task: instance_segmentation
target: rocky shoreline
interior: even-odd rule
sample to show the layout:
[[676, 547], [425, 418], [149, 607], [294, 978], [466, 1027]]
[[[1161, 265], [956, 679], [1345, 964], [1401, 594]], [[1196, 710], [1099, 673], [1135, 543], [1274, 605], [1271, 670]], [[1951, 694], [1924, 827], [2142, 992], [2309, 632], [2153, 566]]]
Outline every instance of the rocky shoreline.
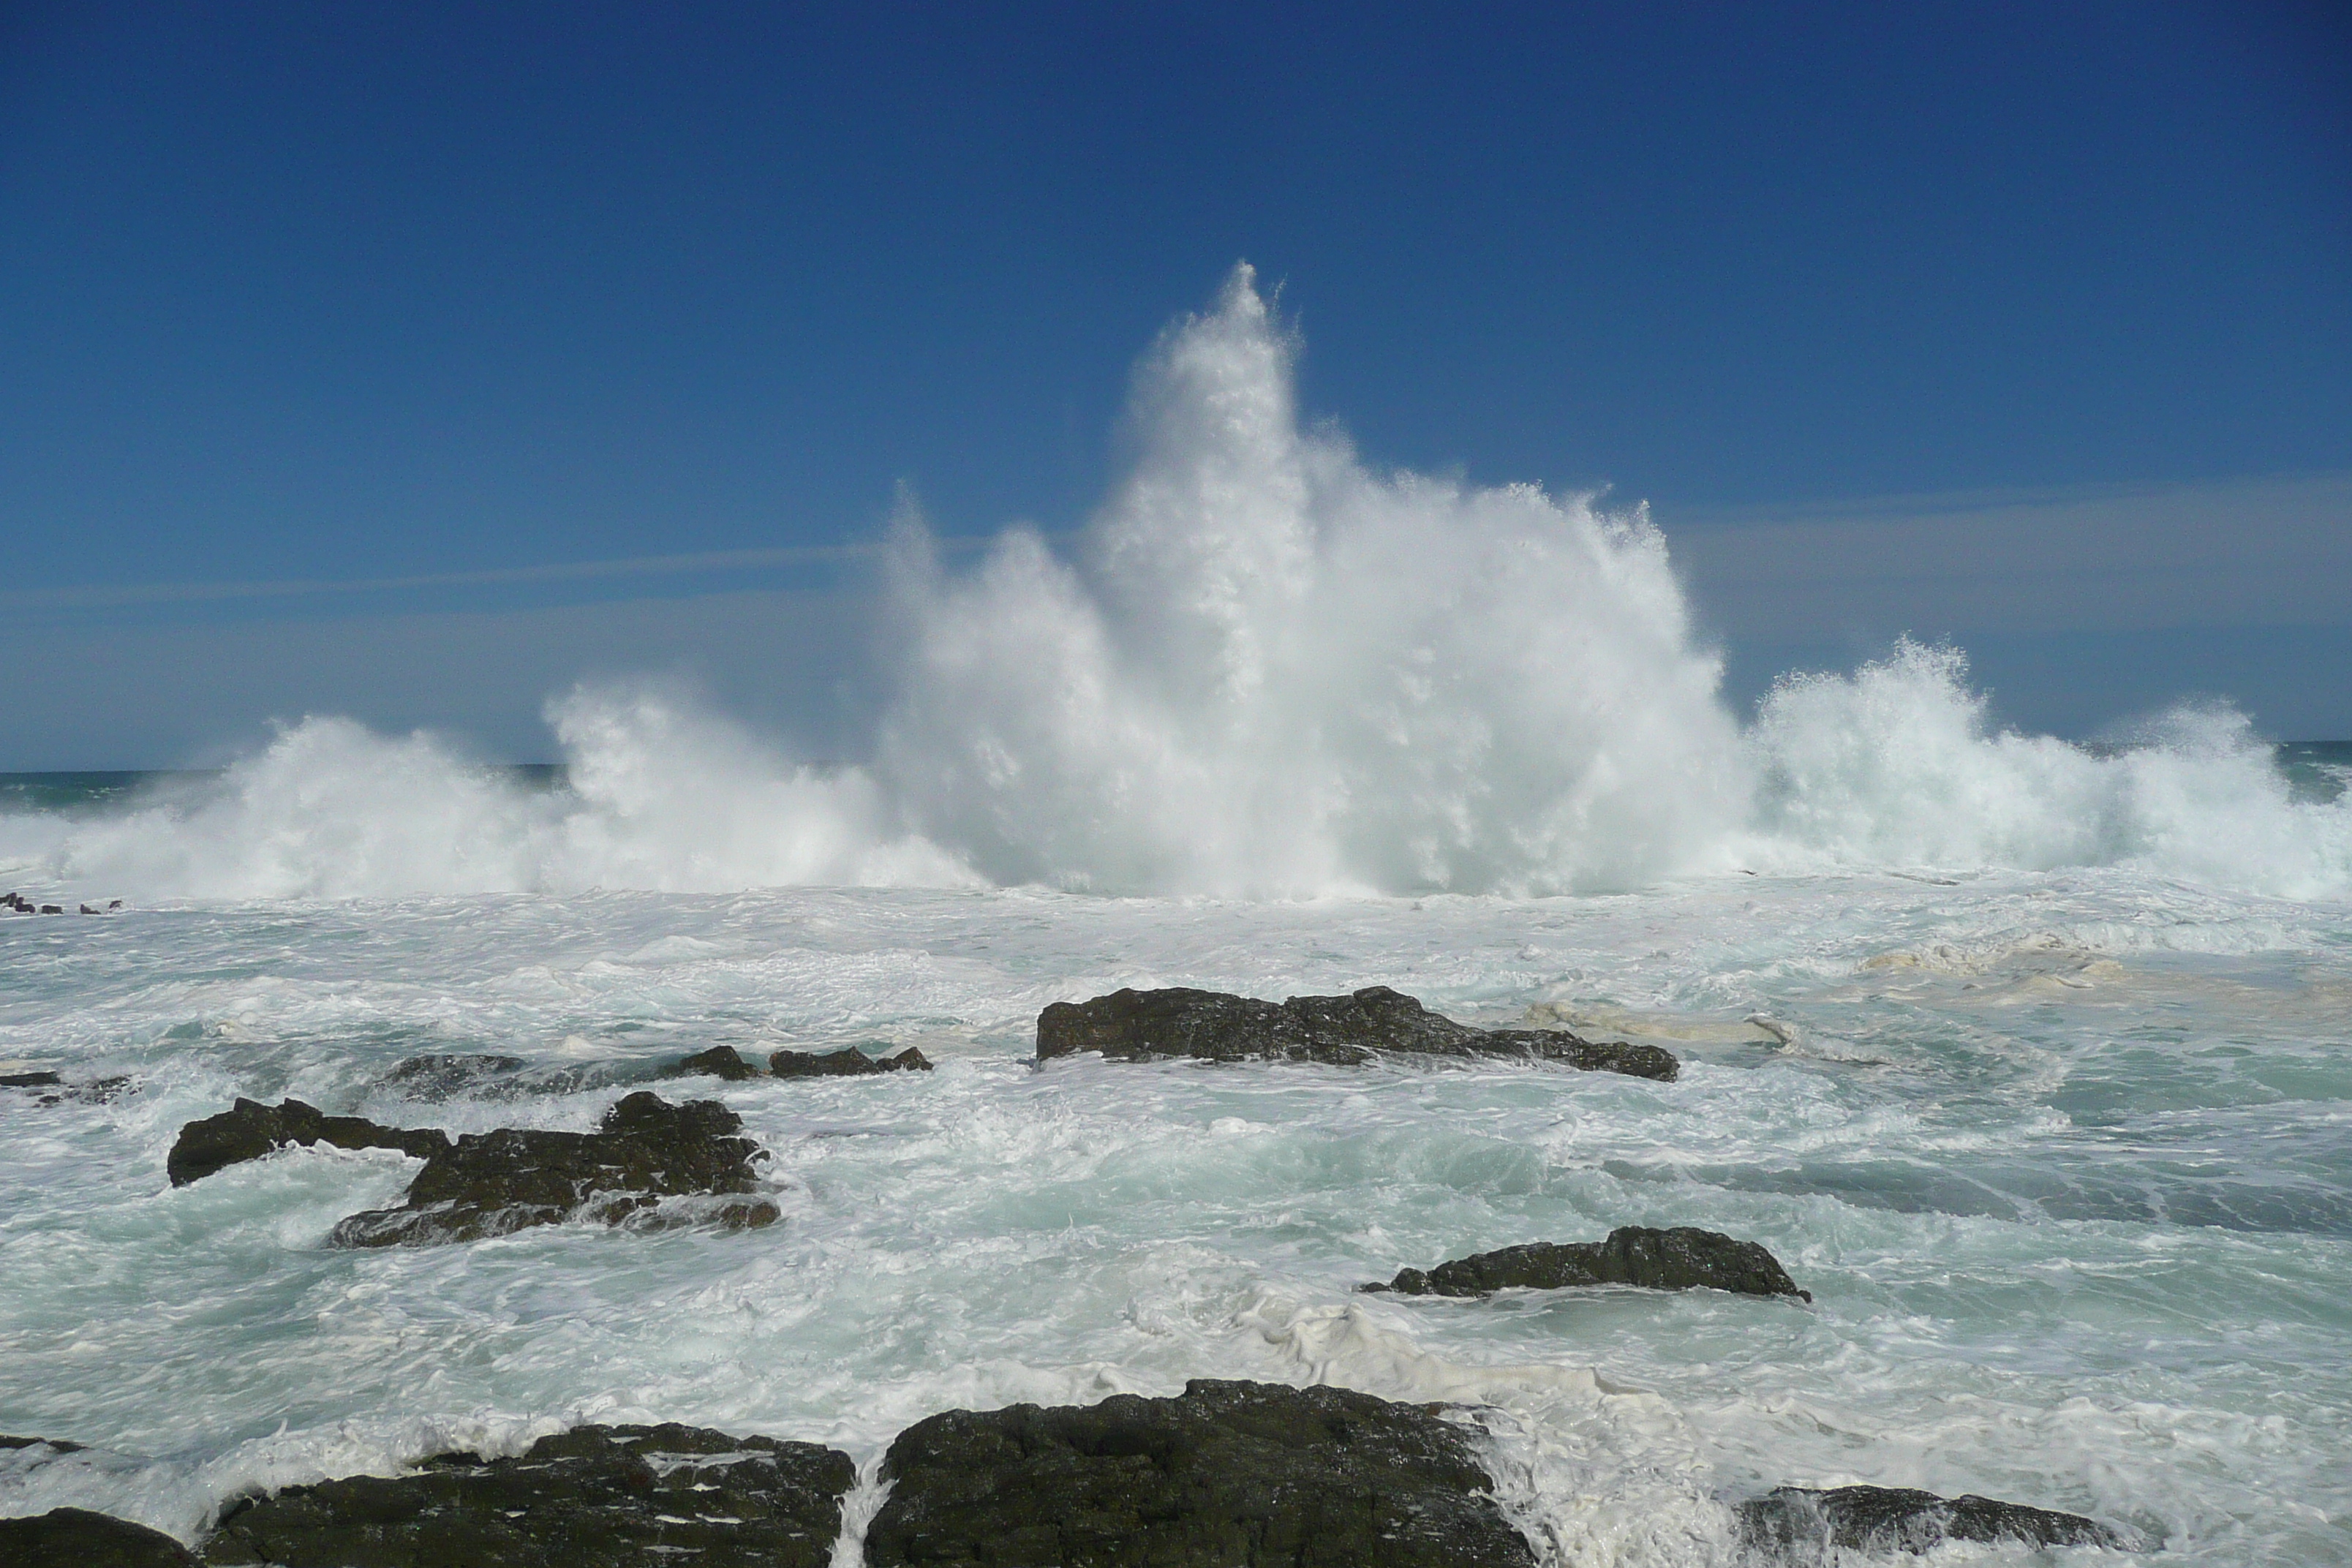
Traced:
[[[1092, 1405], [945, 1411], [906, 1428], [888, 1447], [875, 1479], [887, 1490], [861, 1533], [866, 1568], [1088, 1568], [1171, 1563], [1210, 1568], [1536, 1568], [1537, 1552], [1502, 1506], [1462, 1407], [1403, 1404], [1342, 1388], [1197, 1379], [1172, 1399], [1118, 1394]], [[688, 1560], [702, 1568], [821, 1568], [834, 1561], [859, 1472], [849, 1456], [818, 1445], [668, 1425], [572, 1427], [504, 1458], [463, 1452], [431, 1455], [398, 1476], [358, 1476], [231, 1498], [193, 1548], [148, 1527], [71, 1508], [0, 1522], [0, 1559], [15, 1568], [635, 1568]], [[1741, 1544], [1759, 1563], [1824, 1563], [1843, 1551], [1927, 1552], [1947, 1541], [2124, 1548], [2120, 1532], [2084, 1516], [1980, 1499], [1858, 1486], [1824, 1492], [1790, 1487], [1732, 1505]]]
[[[283, 1568], [608, 1568], [688, 1560], [706, 1568], [822, 1568], [848, 1530], [871, 1568], [1079, 1568], [1167, 1563], [1213, 1568], [1535, 1568], [1536, 1551], [1500, 1504], [1463, 1407], [1403, 1404], [1349, 1390], [1200, 1379], [1172, 1399], [1118, 1394], [1094, 1405], [943, 1411], [900, 1432], [866, 1483], [884, 1490], [861, 1528], [847, 1503], [861, 1479], [849, 1456], [817, 1445], [677, 1426], [573, 1427], [508, 1457], [436, 1453], [395, 1477], [355, 1476], [227, 1499], [193, 1548], [145, 1526], [72, 1508], [0, 1521], [0, 1561], [25, 1568], [170, 1568], [198, 1563]], [[589, 1133], [508, 1128], [461, 1136], [247, 1100], [184, 1127], [165, 1163], [175, 1187], [293, 1144], [392, 1150], [424, 1162], [399, 1205], [346, 1216], [329, 1244], [352, 1247], [467, 1242], [556, 1222], [759, 1228], [780, 1218], [756, 1174], [764, 1153], [724, 1104], [625, 1094]], [[1035, 1062], [1097, 1051], [1107, 1060], [1299, 1061], [1353, 1067], [1385, 1058], [1517, 1060], [1673, 1081], [1679, 1063], [1658, 1047], [1595, 1045], [1563, 1030], [1472, 1029], [1383, 986], [1339, 996], [1266, 1001], [1192, 990], [1129, 991], [1046, 1008], [1038, 1020]], [[1755, 1563], [1827, 1563], [1844, 1552], [1922, 1553], [1948, 1541], [2123, 1548], [2126, 1536], [2087, 1517], [1986, 1499], [1871, 1487], [1785, 1488], [1727, 1501], [1741, 1552]], [[1531, 1242], [1400, 1272], [1363, 1291], [1481, 1299], [1509, 1289], [1703, 1289], [1811, 1302], [1763, 1245], [1691, 1227], [1622, 1226], [1601, 1241]], [[774, 1052], [765, 1074], [730, 1046], [674, 1062], [665, 1076], [720, 1079], [866, 1077], [931, 1069], [920, 1052]], [[422, 1057], [402, 1063], [386, 1079], [428, 1100], [515, 1078], [526, 1064], [507, 1057]], [[75, 1452], [68, 1441], [0, 1437], [1, 1447]]]

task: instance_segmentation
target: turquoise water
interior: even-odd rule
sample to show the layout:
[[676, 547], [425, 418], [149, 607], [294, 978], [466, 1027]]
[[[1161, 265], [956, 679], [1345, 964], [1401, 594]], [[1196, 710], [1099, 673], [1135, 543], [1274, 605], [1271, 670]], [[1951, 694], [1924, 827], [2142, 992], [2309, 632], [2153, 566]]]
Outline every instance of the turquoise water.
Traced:
[[[1, 1096], [0, 1427], [90, 1442], [98, 1456], [0, 1480], [9, 1512], [80, 1501], [190, 1533], [236, 1488], [396, 1465], [448, 1445], [498, 1447], [579, 1419], [672, 1419], [834, 1442], [870, 1458], [903, 1424], [940, 1408], [1171, 1392], [1198, 1374], [1342, 1383], [1387, 1396], [1481, 1404], [1506, 1491], [1557, 1563], [1730, 1562], [1728, 1502], [1782, 1482], [1920, 1485], [2083, 1510], [2137, 1532], [2165, 1563], [2308, 1563], [2352, 1557], [2352, 911], [2101, 868], [2056, 872], [1717, 878], [1596, 899], [1116, 900], [1030, 890], [509, 894], [324, 902], [174, 900], [99, 919], [0, 921], [0, 1058], [139, 1085], [104, 1104]], [[503, 1051], [547, 1067], [648, 1064], [721, 1041], [751, 1052], [855, 1042], [921, 1045], [934, 1076], [696, 1087], [734, 1105], [766, 1148], [785, 1223], [757, 1234], [635, 1236], [567, 1226], [468, 1247], [354, 1255], [322, 1246], [334, 1219], [394, 1195], [414, 1167], [392, 1154], [294, 1152], [173, 1192], [161, 1168], [177, 1126], [244, 1093], [452, 1129], [589, 1125], [614, 1091], [415, 1104], [387, 1091], [382, 1075], [418, 1051]], [[1200, 984], [1276, 997], [1381, 981], [1477, 1022], [1528, 1016], [1669, 1042], [1688, 1065], [1675, 1085], [1545, 1069], [1029, 1066], [1036, 1009], [1123, 984]], [[1707, 1294], [1517, 1293], [1482, 1302], [1362, 1298], [1352, 1286], [1472, 1250], [1632, 1224], [1696, 1224], [1765, 1241], [1817, 1299], [1811, 1308]], [[2020, 1560], [1957, 1547], [1939, 1562]]]

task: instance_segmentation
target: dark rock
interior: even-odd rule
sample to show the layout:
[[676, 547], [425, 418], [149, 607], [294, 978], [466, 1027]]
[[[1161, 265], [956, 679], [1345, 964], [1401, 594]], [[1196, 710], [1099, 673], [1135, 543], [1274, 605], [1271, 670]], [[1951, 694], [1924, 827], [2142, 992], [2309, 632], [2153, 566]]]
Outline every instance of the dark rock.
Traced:
[[718, 1201], [643, 1215], [642, 1224], [714, 1223], [736, 1229], [772, 1224], [779, 1213], [772, 1201], [754, 1195], [756, 1142], [732, 1135], [741, 1127], [740, 1117], [714, 1100], [671, 1105], [649, 1091], [637, 1091], [610, 1109], [593, 1133], [506, 1129], [464, 1137], [434, 1152], [409, 1187], [404, 1206], [353, 1215], [336, 1225], [330, 1240], [338, 1247], [373, 1247], [477, 1239], [577, 1217], [618, 1224], [670, 1198], [708, 1197]]
[[1118, 1061], [1177, 1057], [1223, 1061], [1299, 1060], [1358, 1066], [1383, 1052], [1454, 1058], [1507, 1058], [1561, 1062], [1574, 1067], [1670, 1081], [1679, 1073], [1675, 1057], [1655, 1046], [1590, 1042], [1562, 1029], [1475, 1029], [1427, 1011], [1417, 999], [1375, 985], [1347, 995], [1292, 997], [1280, 1004], [1183, 987], [1140, 992], [1126, 989], [1080, 1004], [1049, 1005], [1038, 1017], [1036, 1060], [1094, 1050]]
[[58, 1508], [38, 1516], [0, 1519], [0, 1563], [14, 1568], [191, 1568], [200, 1561], [171, 1536], [145, 1526], [80, 1509]]
[[855, 1047], [826, 1053], [806, 1053], [782, 1049], [770, 1056], [770, 1069], [774, 1076], [784, 1078], [864, 1076], [894, 1071], [933, 1071], [933, 1065], [916, 1047], [909, 1047], [891, 1056], [873, 1058]]
[[0, 1450], [16, 1450], [39, 1447], [48, 1447], [61, 1454], [83, 1451], [84, 1446], [66, 1440], [0, 1435]]
[[[20, 1087], [51, 1087], [55, 1091], [40, 1095], [38, 1104], [53, 1107], [68, 1100], [89, 1103], [108, 1104], [136, 1085], [131, 1078], [121, 1075], [73, 1084], [62, 1084], [55, 1073], [36, 1073], [23, 1077], [47, 1081]], [[0, 1079], [0, 1086], [10, 1080]]]
[[1798, 1288], [1774, 1257], [1761, 1245], [1693, 1227], [1662, 1229], [1626, 1226], [1598, 1243], [1531, 1243], [1446, 1262], [1431, 1270], [1402, 1269], [1389, 1285], [1367, 1285], [1364, 1290], [1474, 1297], [1509, 1288], [1548, 1289], [1616, 1284], [1662, 1289], [1706, 1288], [1761, 1296], [1794, 1296], [1811, 1302], [1811, 1294]]
[[1924, 1490], [1854, 1486], [1826, 1490], [1785, 1487], [1738, 1506], [1743, 1542], [1751, 1549], [1785, 1561], [1822, 1561], [1834, 1548], [1880, 1553], [1897, 1550], [1914, 1553], [1928, 1552], [1945, 1541], [2126, 1548], [2119, 1532], [2084, 1516], [1999, 1501], [1972, 1494], [1949, 1500]]
[[522, 1071], [528, 1065], [522, 1058], [494, 1054], [428, 1054], [405, 1058], [392, 1068], [381, 1081], [395, 1091], [413, 1099], [436, 1102], [488, 1083], [509, 1078]]
[[46, 915], [60, 915], [65, 912], [62, 906], [55, 904], [44, 904], [39, 907], [39, 913]]
[[761, 1076], [758, 1068], [731, 1047], [721, 1045], [685, 1058], [675, 1066], [668, 1076], [708, 1075], [730, 1081], [739, 1081]]
[[83, 915], [96, 915], [102, 912], [100, 909], [87, 903], [81, 903], [79, 912]]
[[38, 1070], [27, 1072], [0, 1075], [0, 1088], [27, 1089], [58, 1086], [63, 1083], [60, 1076], [53, 1070]]
[[123, 908], [123, 900], [116, 899], [109, 901], [106, 908], [109, 912], [119, 910]]
[[322, 1142], [343, 1149], [390, 1148], [415, 1157], [429, 1157], [450, 1147], [446, 1135], [437, 1130], [388, 1128], [359, 1117], [328, 1116], [304, 1102], [289, 1100], [274, 1108], [240, 1097], [229, 1111], [185, 1124], [167, 1159], [167, 1173], [174, 1187], [194, 1182], [230, 1164], [259, 1157], [289, 1143], [310, 1145]]
[[1164, 1563], [1202, 1568], [1534, 1568], [1528, 1542], [1503, 1516], [1463, 1431], [1425, 1408], [1348, 1391], [1195, 1379], [1175, 1400], [1118, 1395], [1093, 1406], [946, 1412], [912, 1426], [891, 1445], [882, 1470], [893, 1488], [868, 1531], [864, 1548], [869, 1568], [981, 1568], [982, 1564], [1046, 1568]]
[[664, 1562], [691, 1563], [697, 1568], [824, 1568], [840, 1529], [842, 1499], [856, 1478], [848, 1457], [814, 1445], [665, 1425], [658, 1426], [585, 1426], [541, 1440], [520, 1458], [485, 1461], [471, 1454], [445, 1454], [398, 1478], [357, 1477], [281, 1490], [273, 1497], [233, 1506], [203, 1546], [203, 1562], [214, 1564], [270, 1564], [284, 1568], [631, 1568]]

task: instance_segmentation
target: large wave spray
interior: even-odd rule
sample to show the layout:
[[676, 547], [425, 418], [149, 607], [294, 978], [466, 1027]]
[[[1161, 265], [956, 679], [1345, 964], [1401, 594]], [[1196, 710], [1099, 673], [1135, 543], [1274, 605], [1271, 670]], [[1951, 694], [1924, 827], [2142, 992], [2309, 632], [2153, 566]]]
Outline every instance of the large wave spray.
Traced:
[[2297, 802], [2242, 719], [2223, 710], [2176, 714], [2146, 746], [2113, 755], [1990, 730], [1958, 653], [1909, 647], [1853, 673], [1785, 679], [1744, 733], [1718, 698], [1718, 661], [1697, 642], [1663, 540], [1640, 511], [1603, 513], [1591, 498], [1369, 470], [1339, 435], [1301, 430], [1292, 388], [1295, 348], [1241, 267], [1212, 311], [1171, 327], [1137, 373], [1133, 465], [1066, 561], [1032, 530], [1009, 531], [972, 574], [944, 571], [915, 517], [898, 522], [887, 586], [898, 664], [868, 767], [811, 771], [686, 700], [648, 688], [581, 689], [549, 704], [571, 768], [569, 791], [531, 795], [421, 736], [389, 740], [341, 719], [306, 719], [202, 795], [75, 824], [0, 818], [0, 858], [150, 896], [350, 896], [616, 886], [713, 891], [765, 884], [1040, 883], [1116, 891], [1266, 894], [1440, 889], [1526, 893], [1610, 889], [1709, 869], [2116, 864], [2302, 898], [2352, 892], [2352, 804]]

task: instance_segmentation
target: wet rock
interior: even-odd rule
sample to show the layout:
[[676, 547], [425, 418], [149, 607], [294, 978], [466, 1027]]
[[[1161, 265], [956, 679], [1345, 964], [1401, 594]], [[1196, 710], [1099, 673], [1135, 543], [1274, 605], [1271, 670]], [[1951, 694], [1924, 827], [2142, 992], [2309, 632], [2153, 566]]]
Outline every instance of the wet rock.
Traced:
[[297, 1488], [231, 1507], [202, 1548], [205, 1563], [307, 1568], [617, 1568], [676, 1562], [705, 1568], [824, 1568], [840, 1529], [841, 1500], [856, 1478], [848, 1457], [814, 1445], [665, 1425], [657, 1426], [585, 1426], [541, 1440], [520, 1457], [486, 1461], [472, 1454], [445, 1454], [397, 1478], [358, 1477]]
[[55, 904], [44, 904], [39, 907], [38, 912], [44, 915], [61, 915], [65, 912], [62, 906]]
[[745, 1058], [733, 1047], [722, 1045], [685, 1058], [675, 1066], [667, 1076], [704, 1075], [716, 1077], [728, 1081], [739, 1081], [762, 1076], [757, 1066]]
[[1923, 1553], [1948, 1541], [2125, 1549], [2128, 1544], [2117, 1531], [2084, 1516], [1995, 1500], [1972, 1494], [1948, 1500], [1923, 1490], [1856, 1486], [1826, 1490], [1785, 1487], [1738, 1506], [1742, 1538], [1750, 1549], [1785, 1562], [1822, 1562], [1834, 1548], [1878, 1554], [1893, 1551]]
[[57, 1072], [50, 1070], [37, 1070], [0, 1075], [0, 1088], [28, 1089], [59, 1086], [63, 1081]]
[[84, 1451], [82, 1445], [64, 1440], [4, 1435], [0, 1435], [0, 1450], [18, 1450], [35, 1447], [47, 1447], [60, 1454]]
[[0, 1562], [11, 1568], [193, 1568], [200, 1560], [170, 1536], [143, 1525], [75, 1508], [58, 1508], [38, 1516], [0, 1519]]
[[1531, 1243], [1447, 1262], [1429, 1270], [1404, 1268], [1387, 1285], [1367, 1285], [1363, 1290], [1475, 1297], [1508, 1288], [1553, 1289], [1615, 1284], [1669, 1290], [1705, 1288], [1760, 1296], [1793, 1296], [1811, 1302], [1811, 1293], [1799, 1289], [1775, 1258], [1761, 1245], [1693, 1227], [1663, 1229], [1626, 1226], [1598, 1243]]
[[1503, 1516], [1463, 1431], [1426, 1407], [1396, 1404], [1347, 1390], [1195, 1380], [1178, 1399], [1119, 1395], [1091, 1406], [946, 1412], [911, 1426], [891, 1445], [882, 1470], [893, 1488], [866, 1534], [865, 1558], [871, 1568], [979, 1568], [982, 1564], [1045, 1568], [1162, 1563], [1204, 1568], [1534, 1568], [1529, 1545]]
[[273, 1108], [239, 1097], [231, 1110], [185, 1124], [167, 1158], [167, 1171], [173, 1186], [185, 1185], [234, 1163], [257, 1158], [288, 1144], [310, 1145], [322, 1142], [343, 1149], [390, 1148], [415, 1157], [429, 1157], [450, 1147], [446, 1135], [437, 1130], [389, 1128], [358, 1117], [330, 1116], [303, 1102], [290, 1099]]
[[893, 1055], [874, 1058], [855, 1047], [823, 1054], [780, 1050], [770, 1056], [770, 1071], [778, 1078], [798, 1078], [870, 1075], [896, 1071], [930, 1071], [934, 1067], [917, 1047], [909, 1047]]
[[1114, 1060], [1139, 1060], [1175, 1057], [1223, 1061], [1299, 1060], [1358, 1066], [1385, 1053], [1455, 1058], [1507, 1058], [1559, 1062], [1579, 1068], [1670, 1081], [1678, 1075], [1678, 1059], [1661, 1047], [1643, 1044], [1591, 1042], [1559, 1029], [1477, 1029], [1428, 1012], [1417, 999], [1375, 985], [1347, 995], [1292, 997], [1280, 1004], [1208, 991], [1180, 988], [1143, 991], [1126, 989], [1083, 1003], [1051, 1004], [1038, 1016], [1036, 1060], [1095, 1050]]
[[415, 1100], [436, 1102], [510, 1078], [523, 1071], [528, 1065], [523, 1058], [507, 1055], [478, 1053], [427, 1054], [405, 1058], [392, 1068], [381, 1081], [394, 1091]]
[[[606, 1113], [596, 1133], [506, 1129], [462, 1137], [431, 1153], [400, 1207], [356, 1214], [339, 1223], [330, 1236], [331, 1245], [362, 1247], [477, 1239], [578, 1217], [618, 1225], [642, 1215], [641, 1224], [699, 1223], [750, 1229], [777, 1219], [775, 1204], [755, 1194], [752, 1162], [761, 1152], [752, 1141], [736, 1136], [741, 1118], [713, 1100], [671, 1105], [647, 1090], [628, 1095]], [[705, 1199], [666, 1214], [653, 1211], [667, 1199]]]

